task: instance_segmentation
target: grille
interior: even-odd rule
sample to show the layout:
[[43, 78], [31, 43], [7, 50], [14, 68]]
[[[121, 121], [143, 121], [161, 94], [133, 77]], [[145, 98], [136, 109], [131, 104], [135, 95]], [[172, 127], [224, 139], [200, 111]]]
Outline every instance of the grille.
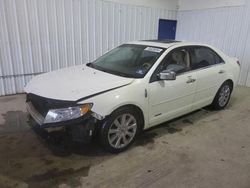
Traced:
[[27, 95], [26, 102], [31, 102], [34, 107], [41, 115], [45, 117], [47, 113], [50, 109], [63, 108], [69, 107], [71, 106], [75, 106], [76, 104], [77, 103], [73, 101], [69, 101], [59, 100], [51, 99], [43, 97], [30, 93], [28, 94]]

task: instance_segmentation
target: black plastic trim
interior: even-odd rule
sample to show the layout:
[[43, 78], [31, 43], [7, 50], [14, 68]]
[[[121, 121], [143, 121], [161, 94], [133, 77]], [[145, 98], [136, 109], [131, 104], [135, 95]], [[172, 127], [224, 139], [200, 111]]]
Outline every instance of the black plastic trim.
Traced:
[[117, 87], [107, 90], [97, 93], [90, 95], [89, 96], [78, 99], [76, 102], [77, 103], [84, 100], [91, 98], [104, 93], [117, 89], [124, 87], [128, 85], [131, 85], [129, 84], [131, 83], [127, 84]]

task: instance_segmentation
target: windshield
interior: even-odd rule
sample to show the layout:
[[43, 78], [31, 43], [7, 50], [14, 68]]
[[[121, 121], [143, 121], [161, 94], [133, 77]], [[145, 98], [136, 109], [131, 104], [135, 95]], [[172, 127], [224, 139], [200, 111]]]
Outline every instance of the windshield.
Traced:
[[146, 46], [142, 45], [126, 44], [118, 47], [112, 50], [99, 58], [92, 63], [87, 64], [87, 65], [99, 70], [107, 72], [113, 74], [126, 77], [137, 78], [143, 78], [149, 70], [161, 55], [164, 51], [164, 49], [162, 48]]

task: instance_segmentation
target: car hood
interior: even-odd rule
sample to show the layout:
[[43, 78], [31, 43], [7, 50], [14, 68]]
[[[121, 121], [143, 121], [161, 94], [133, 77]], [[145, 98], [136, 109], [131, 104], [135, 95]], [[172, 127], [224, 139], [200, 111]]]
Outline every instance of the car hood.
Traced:
[[24, 89], [26, 93], [30, 93], [47, 98], [61, 100], [72, 101], [76, 101], [80, 99], [88, 97], [127, 85], [131, 83], [135, 79], [122, 77], [100, 71], [89, 67], [85, 65], [81, 65], [72, 67], [65, 68], [36, 76], [26, 85]]

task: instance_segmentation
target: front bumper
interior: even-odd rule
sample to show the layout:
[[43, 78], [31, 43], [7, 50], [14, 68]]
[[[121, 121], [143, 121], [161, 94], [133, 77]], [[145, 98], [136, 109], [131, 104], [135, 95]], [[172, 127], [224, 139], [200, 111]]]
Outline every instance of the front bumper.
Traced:
[[41, 126], [42, 126], [45, 118], [37, 111], [31, 102], [27, 102], [26, 104], [26, 108], [29, 113], [34, 120]]
[[[49, 123], [45, 124], [43, 123], [45, 118], [43, 115], [38, 112], [32, 104], [31, 102], [27, 102], [26, 104], [27, 106], [27, 110], [30, 114], [32, 118], [39, 126], [39, 130], [40, 128], [47, 131], [48, 133], [58, 131], [64, 130], [68, 131], [73, 141], [80, 142], [88, 143], [90, 142], [94, 133], [96, 125], [97, 125], [97, 121], [93, 116], [92, 118], [91, 112], [88, 113], [81, 117], [77, 119], [62, 122], [54, 123]], [[32, 126], [35, 124], [29, 124]]]
[[27, 110], [31, 116], [35, 121], [41, 128], [54, 128], [63, 126], [67, 126], [79, 124], [84, 124], [88, 121], [92, 119], [94, 118], [91, 116], [91, 112], [89, 112], [83, 116], [79, 118], [72, 120], [65, 121], [61, 122], [51, 123], [43, 123], [45, 118], [41, 113], [39, 113], [31, 102], [26, 102], [26, 106]]

